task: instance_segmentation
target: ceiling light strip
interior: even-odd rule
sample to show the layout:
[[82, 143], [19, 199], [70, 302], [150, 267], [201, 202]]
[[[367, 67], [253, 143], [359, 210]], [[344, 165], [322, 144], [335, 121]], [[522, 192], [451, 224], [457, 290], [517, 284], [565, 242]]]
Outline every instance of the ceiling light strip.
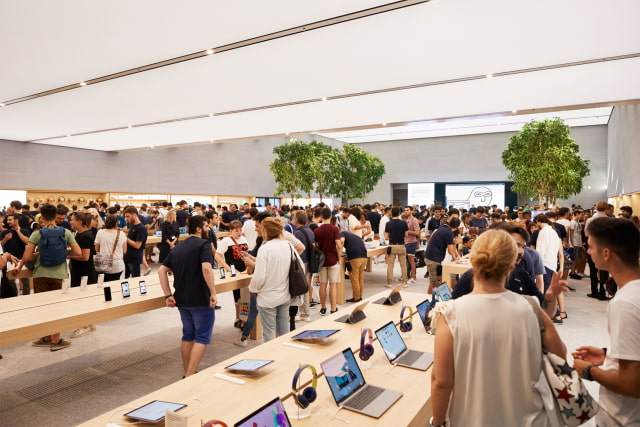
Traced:
[[162, 61], [104, 76], [72, 84], [27, 96], [6, 101], [0, 103], [0, 107], [27, 101], [86, 86], [159, 68], [228, 51], [253, 45], [318, 29], [399, 9], [419, 4], [430, 2], [432, 0], [402, 0], [399, 1], [347, 14], [319, 21], [298, 26], [264, 35], [193, 53]]
[[[377, 94], [421, 88], [432, 86], [464, 82], [476, 80], [485, 79], [486, 75], [473, 76], [422, 83], [418, 84], [401, 86], [332, 96], [320, 98], [315, 98], [290, 102], [253, 107], [210, 114], [179, 118], [156, 122], [152, 122], [134, 125], [134, 127], [139, 127], [157, 125], [171, 123], [181, 121], [236, 114], [262, 110], [271, 109], [317, 102]], [[612, 61], [622, 60], [640, 57], [640, 53], [631, 54], [566, 63], [494, 73], [494, 78], [520, 74], [586, 65]], [[117, 127], [117, 128], [97, 130], [74, 134], [71, 136], [84, 135], [106, 132], [116, 130], [126, 129], [128, 127]], [[32, 142], [36, 142], [67, 137], [67, 135], [33, 139]], [[517, 114], [526, 114], [522, 111], [516, 111]]]

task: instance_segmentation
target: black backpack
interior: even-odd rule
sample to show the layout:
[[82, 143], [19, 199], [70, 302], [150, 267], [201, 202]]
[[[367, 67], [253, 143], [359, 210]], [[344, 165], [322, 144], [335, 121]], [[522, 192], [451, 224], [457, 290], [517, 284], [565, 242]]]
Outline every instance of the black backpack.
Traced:
[[309, 269], [310, 273], [318, 273], [322, 268], [324, 264], [325, 260], [325, 256], [323, 252], [316, 246], [310, 243], [306, 232], [302, 231], [303, 228], [311, 229], [305, 226], [300, 228], [301, 233], [304, 237], [306, 243], [305, 245], [309, 252]]

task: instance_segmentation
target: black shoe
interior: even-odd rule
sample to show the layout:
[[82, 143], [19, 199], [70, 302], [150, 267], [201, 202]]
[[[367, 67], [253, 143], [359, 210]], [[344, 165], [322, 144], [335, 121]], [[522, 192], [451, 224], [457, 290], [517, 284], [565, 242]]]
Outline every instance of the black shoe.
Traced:
[[222, 307], [218, 305], [216, 305], [215, 308], [215, 310], [220, 310]]
[[320, 313], [322, 316], [326, 315], [327, 311], [327, 309], [326, 308], [322, 308], [320, 309]]
[[335, 310], [331, 310], [330, 313], [331, 314], [333, 314], [337, 312], [338, 311], [337, 307]]
[[597, 299], [603, 301], [607, 301], [611, 299], [610, 297], [606, 296], [606, 294], [599, 294], [597, 297]]
[[309, 303], [310, 307], [313, 307], [321, 303], [318, 303], [320, 302], [314, 301], [313, 300]]
[[599, 295], [598, 294], [590, 293], [591, 294], [587, 294], [587, 298], [588, 297], [596, 299], [599, 299]]
[[576, 288], [575, 288], [568, 286], [569, 290], [572, 292], [576, 292]]
[[351, 298], [353, 299], [347, 299], [346, 302], [355, 303], [362, 301], [362, 298], [358, 299], [357, 299]]
[[576, 280], [582, 280], [582, 276], [581, 276], [577, 274], [571, 274], [569, 277]]
[[552, 319], [552, 321], [554, 324], [561, 324], [559, 325], [563, 324], [563, 320], [560, 318], [556, 318]]

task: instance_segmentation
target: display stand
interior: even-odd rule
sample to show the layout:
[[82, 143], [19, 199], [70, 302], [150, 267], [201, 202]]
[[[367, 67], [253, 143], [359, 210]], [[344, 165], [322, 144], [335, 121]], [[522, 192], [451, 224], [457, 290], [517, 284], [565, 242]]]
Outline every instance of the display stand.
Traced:
[[362, 370], [368, 370], [372, 367], [372, 363], [369, 361], [362, 361], [361, 359], [360, 364], [361, 371]]
[[299, 420], [309, 418], [311, 415], [311, 405], [306, 408], [301, 408], [292, 400], [293, 406], [289, 405], [286, 411], [289, 418]]

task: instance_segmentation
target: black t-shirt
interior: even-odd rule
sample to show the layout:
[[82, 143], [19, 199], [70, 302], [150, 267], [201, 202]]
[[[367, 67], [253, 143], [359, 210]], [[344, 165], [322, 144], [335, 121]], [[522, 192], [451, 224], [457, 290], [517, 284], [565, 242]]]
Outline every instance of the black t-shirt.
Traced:
[[210, 241], [192, 236], [183, 241], [172, 250], [170, 252], [163, 264], [172, 270], [174, 277], [174, 296], [177, 307], [186, 307], [209, 306], [211, 292], [202, 273], [202, 264], [206, 262], [213, 265], [213, 255], [211, 250]]
[[235, 241], [234, 244], [228, 246], [226, 251], [223, 255], [226, 263], [230, 266], [233, 264], [238, 272], [242, 272], [246, 270], [246, 266], [244, 262], [241, 257], [240, 253], [248, 251], [248, 245], [244, 243], [240, 244], [235, 244]]
[[367, 219], [370, 223], [372, 230], [375, 234], [379, 234], [379, 225], [381, 220], [381, 216], [379, 212], [375, 211], [370, 211], [366, 213]]
[[531, 235], [529, 243], [529, 246], [536, 246], [537, 244], [537, 239], [539, 234], [539, 230], [535, 230]]
[[561, 224], [556, 222], [552, 222], [552, 226], [553, 225], [556, 232], [560, 238], [561, 239], [566, 239], [567, 237], [566, 229], [564, 225]]
[[179, 227], [186, 227], [187, 220], [189, 216], [189, 215], [188, 211], [180, 209], [182, 210], [176, 210], [176, 220], [178, 224]]
[[432, 232], [439, 228], [441, 224], [441, 218], [439, 218], [431, 217], [428, 221], [427, 226], [427, 230]]
[[[3, 246], [4, 252], [8, 252], [16, 257], [21, 259], [24, 253], [26, 243], [21, 241], [16, 230], [3, 230], [0, 234], [0, 240], [4, 239], [6, 235], [11, 234], [12, 236]], [[28, 229], [21, 228], [21, 233], [25, 236], [29, 237], [30, 233]]]
[[213, 229], [210, 228], [209, 231], [209, 242], [213, 245], [216, 250], [218, 246], [218, 242], [216, 234], [213, 230]]
[[431, 237], [426, 249], [425, 258], [440, 263], [443, 261], [446, 255], [448, 245], [453, 245], [454, 234], [448, 224], [444, 224], [437, 229]]
[[90, 229], [75, 235], [75, 239], [81, 250], [90, 249], [90, 254], [89, 259], [85, 261], [70, 259], [71, 286], [80, 285], [81, 276], [88, 276], [88, 284], [97, 283], [97, 275], [94, 264], [94, 256], [96, 252], [94, 243], [96, 242]]
[[127, 251], [124, 257], [124, 262], [130, 264], [141, 264], [143, 258], [145, 247], [146, 240], [148, 235], [146, 227], [141, 223], [135, 225], [129, 225], [127, 237], [135, 242], [140, 241], [142, 243], [139, 249], [137, 249], [132, 246], [128, 244], [127, 247]]
[[177, 240], [180, 235], [179, 227], [177, 221], [172, 222], [164, 221], [161, 227], [162, 234], [161, 238], [162, 238], [161, 244], [168, 245], [167, 240]]
[[[518, 266], [510, 274], [507, 281], [506, 289], [522, 295], [536, 296], [542, 304], [543, 295], [538, 289], [535, 282], [531, 277], [528, 272]], [[452, 298], [455, 299], [470, 293], [473, 289], [473, 269], [470, 269], [461, 275], [452, 292]]]
[[387, 233], [389, 233], [389, 243], [393, 245], [397, 245], [404, 244], [404, 240], [405, 232], [408, 231], [408, 226], [406, 222], [400, 219], [396, 218], [397, 219], [392, 219], [386, 224], [385, 231]]
[[221, 224], [224, 223], [229, 224], [229, 223], [237, 218], [236, 212], [224, 211], [226, 212], [223, 212], [221, 217], [222, 221], [220, 225], [220, 228], [225, 230], [228, 231], [229, 229], [227, 225]]
[[340, 237], [345, 239], [344, 244], [348, 260], [359, 258], [367, 258], [367, 250], [362, 238], [350, 232], [341, 232]]

